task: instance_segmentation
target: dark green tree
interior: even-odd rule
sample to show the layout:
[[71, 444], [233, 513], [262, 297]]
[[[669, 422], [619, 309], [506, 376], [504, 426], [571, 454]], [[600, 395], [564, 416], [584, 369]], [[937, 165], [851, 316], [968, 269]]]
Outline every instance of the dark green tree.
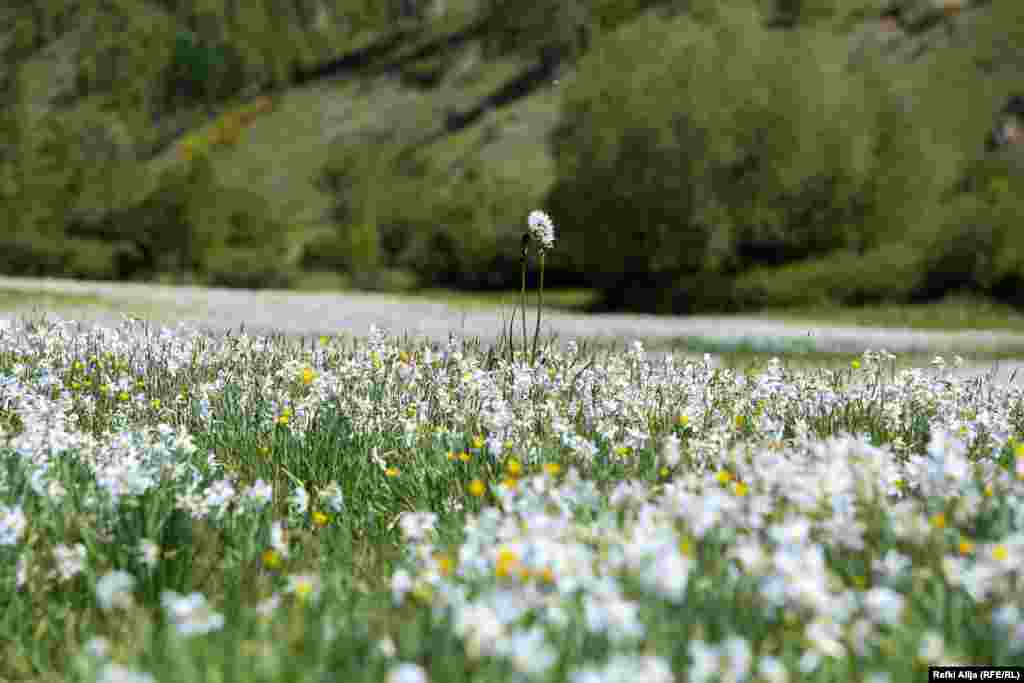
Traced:
[[[562, 245], [593, 285], [611, 296], [635, 288], [638, 298], [664, 311], [683, 300], [687, 309], [702, 306], [699, 298], [727, 286], [733, 276], [766, 261], [783, 264], [841, 249], [868, 250], [877, 245], [881, 235], [893, 235], [884, 202], [910, 207], [929, 201], [936, 191], [930, 174], [921, 174], [924, 141], [914, 128], [903, 98], [883, 79], [873, 83], [845, 72], [848, 42], [830, 31], [803, 29], [799, 41], [784, 32], [766, 30], [760, 13], [740, 5], [717, 7], [717, 21], [704, 25], [682, 16], [670, 20], [652, 13], [603, 39], [580, 61], [578, 74], [564, 102], [562, 122], [552, 140], [559, 178], [546, 204], [558, 221], [564, 240]], [[892, 173], [908, 172], [916, 189], [889, 200]]]

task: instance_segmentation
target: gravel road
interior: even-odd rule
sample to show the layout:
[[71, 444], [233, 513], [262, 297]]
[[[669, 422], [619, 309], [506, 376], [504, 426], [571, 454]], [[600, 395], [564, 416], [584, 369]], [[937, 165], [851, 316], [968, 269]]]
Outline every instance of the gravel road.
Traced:
[[[484, 349], [498, 341], [504, 319], [506, 326], [514, 307], [462, 309], [446, 304], [380, 294], [358, 293], [296, 293], [287, 291], [181, 287], [146, 284], [0, 277], [0, 294], [15, 292], [32, 293], [24, 301], [0, 311], [0, 320], [39, 316], [44, 310], [65, 319], [106, 326], [120, 326], [122, 313], [133, 313], [173, 328], [180, 321], [217, 336], [242, 328], [250, 335], [280, 334], [290, 339], [343, 334], [365, 338], [373, 324], [391, 334], [443, 344], [451, 331], [460, 339], [479, 339]], [[1015, 385], [1024, 379], [1024, 335], [993, 331], [943, 332], [839, 326], [786, 322], [741, 316], [661, 316], [622, 314], [585, 315], [546, 311], [542, 317], [541, 339], [556, 333], [562, 349], [570, 339], [626, 344], [635, 339], [643, 340], [649, 358], [659, 358], [676, 344], [680, 349], [695, 338], [714, 344], [735, 345], [744, 342], [768, 353], [795, 349], [859, 354], [868, 349], [885, 349], [896, 354], [944, 354], [949, 361], [957, 353], [971, 361], [960, 373], [972, 377], [991, 371], [995, 362], [970, 360], [977, 353], [1001, 351], [1019, 353], [1022, 360], [999, 361], [996, 378], [1006, 380], [1019, 368]], [[528, 306], [527, 331], [532, 339], [535, 309]], [[516, 340], [521, 339], [521, 321], [516, 319]], [[99, 297], [95, 300], [74, 301], [73, 297]]]

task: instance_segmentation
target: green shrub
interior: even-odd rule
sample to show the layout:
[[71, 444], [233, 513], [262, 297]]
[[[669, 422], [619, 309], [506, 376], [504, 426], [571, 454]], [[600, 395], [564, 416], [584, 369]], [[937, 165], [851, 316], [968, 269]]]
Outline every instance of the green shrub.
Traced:
[[771, 26], [782, 28], [817, 26], [824, 28], [841, 25], [848, 16], [855, 13], [859, 15], [868, 14], [872, 9], [877, 15], [878, 3], [871, 0], [858, 0], [854, 2], [850, 0], [758, 0], [758, 5]]
[[481, 13], [488, 21], [485, 51], [492, 56], [513, 53], [529, 55], [547, 53], [570, 55], [577, 54], [583, 47], [582, 33], [586, 31], [589, 15], [587, 5], [581, 0], [522, 0], [512, 3], [501, 0], [483, 0]]
[[186, 245], [188, 259], [186, 269], [210, 278], [212, 282], [220, 286], [256, 288], [263, 286], [277, 288], [286, 287], [295, 278], [294, 265], [283, 261], [282, 255], [286, 250], [287, 232], [284, 225], [272, 219], [267, 200], [251, 191], [220, 186], [212, 186], [203, 191], [196, 190], [188, 202], [186, 215], [190, 243]]
[[[1024, 63], [994, 46], [1024, 35], [1024, 6], [1011, 3], [992, 5], [971, 24], [971, 41], [929, 54], [914, 66], [914, 78], [908, 81], [916, 110], [927, 113], [921, 116], [922, 127], [932, 140], [924, 166], [945, 190], [930, 217], [913, 221], [908, 241], [921, 251], [926, 272], [924, 290], [928, 298], [938, 298], [958, 288], [986, 294], [1006, 303], [1021, 306], [1022, 267], [1019, 217], [1024, 214], [1024, 166], [1010, 154], [984, 154], [982, 144], [1007, 96], [1018, 88], [1020, 68]], [[921, 176], [908, 173], [902, 177], [893, 175], [889, 182], [894, 202], [905, 188]]]
[[202, 90], [208, 89], [218, 72], [226, 65], [226, 56], [222, 48], [210, 45], [203, 45], [198, 37], [193, 32], [185, 30], [179, 30], [175, 37], [171, 68], [177, 76], [178, 83], [183, 86], [187, 85]]
[[420, 288], [420, 277], [408, 270], [383, 267], [377, 270], [360, 272], [351, 278], [351, 285], [358, 289], [385, 292], [401, 293], [413, 291]]
[[[565, 248], [592, 285], [609, 296], [645, 272], [658, 283], [703, 272], [734, 276], [769, 259], [779, 266], [843, 249], [871, 250], [903, 228], [892, 216], [893, 210], [918, 212], [939, 193], [924, 162], [926, 140], [916, 126], [908, 99], [879, 67], [848, 75], [843, 69], [848, 53], [846, 39], [826, 31], [769, 32], [762, 27], [762, 17], [752, 10], [721, 7], [719, 25], [700, 25], [683, 16], [669, 21], [651, 13], [599, 42], [583, 60], [563, 103], [563, 121], [552, 140], [559, 178], [546, 204], [559, 221]], [[893, 187], [893, 178], [901, 172], [911, 179]]]
[[162, 97], [166, 106], [175, 108], [207, 104], [227, 99], [239, 93], [252, 75], [247, 73], [252, 67], [246, 64], [244, 55], [232, 44], [219, 41], [203, 40], [191, 31], [179, 30], [174, 37], [170, 60], [161, 74], [163, 85]]
[[54, 112], [50, 117], [58, 135], [67, 142], [70, 153], [64, 157], [64, 163], [72, 171], [65, 189], [71, 210], [70, 219], [99, 220], [117, 210], [131, 204], [139, 194], [141, 181], [146, 172], [134, 153], [135, 140], [124, 121], [116, 114], [104, 110], [97, 99], [80, 104], [71, 110]]
[[952, 290], [965, 289], [987, 294], [999, 300], [1018, 306], [1024, 305], [1020, 287], [1024, 280], [1024, 237], [1020, 229], [1020, 218], [1024, 213], [1024, 178], [1017, 174], [994, 171], [993, 167], [1001, 164], [988, 164], [988, 173], [981, 169], [968, 187], [970, 191], [959, 194], [948, 203], [946, 220], [940, 222], [931, 242], [922, 249], [927, 275], [926, 287], [930, 297], [937, 297]]
[[857, 306], [889, 300], [907, 303], [920, 295], [924, 286], [925, 268], [921, 254], [908, 245], [896, 243], [879, 246], [862, 254], [851, 250], [839, 250], [826, 255], [778, 267], [765, 267], [755, 268], [739, 276], [732, 285], [731, 299], [736, 309], [789, 307], [839, 304]]
[[66, 275], [77, 279], [100, 280], [116, 280], [119, 276], [119, 260], [125, 245], [107, 242], [95, 239], [68, 238], [63, 245], [65, 258], [63, 266], [63, 270]]
[[50, 276], [62, 272], [66, 260], [64, 251], [57, 240], [37, 236], [26, 233], [18, 234], [10, 234], [0, 235], [0, 273], [14, 276], [31, 277]]
[[588, 4], [588, 17], [591, 29], [598, 35], [613, 30], [626, 23], [634, 20], [643, 12], [651, 8], [659, 7], [664, 8], [672, 3], [662, 0], [591, 0]]
[[[250, 190], [222, 187], [216, 181], [209, 160], [200, 155], [187, 166], [176, 165], [169, 168], [159, 177], [157, 188], [143, 202], [112, 213], [103, 223], [84, 228], [74, 227], [78, 236], [103, 237], [108, 241], [117, 271], [127, 278], [147, 278], [169, 273], [176, 274], [192, 273], [202, 275], [217, 272], [226, 258], [225, 252], [237, 250], [248, 258], [250, 249], [266, 249], [275, 254], [274, 258], [259, 263], [250, 270], [259, 274], [277, 267], [286, 278], [289, 267], [281, 262], [280, 254], [286, 247], [284, 226], [271, 219], [267, 200]], [[249, 287], [259, 278], [244, 274], [235, 279]], [[221, 284], [228, 285], [232, 278], [217, 276]], [[268, 282], [281, 280], [267, 275]]]
[[332, 146], [329, 159], [322, 172], [323, 186], [337, 197], [333, 216], [337, 229], [337, 235], [331, 238], [322, 238], [306, 249], [303, 263], [316, 268], [332, 268], [354, 273], [373, 271], [381, 265], [381, 254], [379, 230], [381, 210], [401, 192], [400, 178], [396, 172], [402, 165], [402, 149], [398, 142], [357, 140], [353, 143], [346, 140]]
[[524, 0], [514, 4], [500, 0], [486, 0], [482, 3], [481, 14], [489, 19], [486, 49], [490, 54], [525, 54], [530, 56], [547, 52], [573, 57], [583, 54], [595, 38], [635, 19], [643, 12], [652, 8], [671, 9], [673, 3], [669, 0]]
[[[529, 208], [529, 198], [524, 197], [515, 185], [506, 182], [500, 187], [493, 171], [482, 160], [467, 160], [461, 172], [453, 174], [436, 169], [414, 182], [424, 200], [418, 203], [397, 202], [387, 217], [389, 242], [401, 240], [405, 246], [391, 256], [396, 266], [410, 269], [437, 285], [479, 287], [493, 282], [495, 274], [491, 266], [499, 253], [518, 254], [518, 241], [522, 235], [521, 223]], [[511, 284], [516, 276], [514, 272], [499, 274], [503, 284]]]
[[301, 263], [308, 268], [331, 268], [353, 273], [361, 283], [370, 283], [374, 277], [368, 274], [379, 268], [397, 269], [423, 283], [437, 286], [496, 287], [518, 285], [514, 269], [497, 267], [503, 255], [518, 256], [522, 219], [534, 205], [528, 190], [501, 178], [474, 154], [454, 170], [441, 163], [435, 163], [396, 142], [336, 146], [325, 169], [325, 186], [339, 198], [333, 215], [338, 224], [338, 236], [319, 239], [307, 247]]
[[296, 270], [283, 266], [280, 262], [280, 251], [272, 248], [244, 248], [219, 246], [212, 249], [204, 255], [204, 263], [198, 279], [203, 286], [257, 289], [288, 289], [297, 282], [298, 274]]
[[70, 217], [76, 200], [88, 180], [107, 179], [108, 168], [101, 157], [96, 166], [89, 166], [81, 151], [81, 140], [72, 135], [73, 126], [65, 115], [34, 116], [22, 95], [22, 78], [16, 77], [12, 81], [10, 106], [2, 110], [4, 132], [8, 134], [4, 141], [2, 202], [0, 210], [4, 210], [4, 232], [8, 235], [60, 235], [60, 229]]
[[336, 235], [319, 235], [304, 246], [300, 262], [301, 269], [309, 271], [334, 272], [347, 270], [348, 257], [347, 250], [342, 240]]
[[736, 312], [758, 308], [763, 302], [763, 296], [756, 290], [737, 292], [732, 278], [709, 270], [685, 274], [660, 273], [655, 275], [644, 273], [633, 273], [623, 276], [619, 285], [606, 291], [603, 296], [587, 307], [589, 313], [620, 312], [625, 309], [638, 313], [658, 315]]

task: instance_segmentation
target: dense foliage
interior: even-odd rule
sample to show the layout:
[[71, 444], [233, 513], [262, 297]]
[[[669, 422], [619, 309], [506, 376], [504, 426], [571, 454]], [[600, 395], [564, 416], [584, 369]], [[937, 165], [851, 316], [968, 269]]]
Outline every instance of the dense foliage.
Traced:
[[[405, 3], [275, 0], [259, 3], [117, 1], [108, 3], [15, 3], [0, 17], [1, 189], [0, 273], [61, 273], [103, 279], [147, 279], [168, 274], [208, 283], [285, 286], [307, 268], [344, 271], [358, 287], [514, 287], [522, 218], [538, 205], [552, 213], [566, 238], [548, 260], [548, 285], [585, 284], [602, 291], [606, 306], [682, 311], [735, 309], [835, 296], [847, 303], [928, 298], [962, 287], [1014, 301], [1020, 274], [1012, 222], [1022, 177], [1019, 164], [983, 156], [982, 142], [1022, 66], [1021, 6], [967, 2], [962, 18], [915, 0], [896, 2], [884, 23], [873, 3], [758, 1], [705, 2], [576, 0], [448, 1], [439, 12], [422, 3], [411, 20]], [[362, 90], [344, 95], [373, 113], [344, 133], [325, 135], [326, 162], [298, 177], [283, 177], [269, 193], [246, 182], [246, 153], [235, 146], [249, 118], [229, 112], [263, 91], [285, 102], [296, 83], [314, 73], [361, 79]], [[292, 222], [287, 210], [315, 184], [332, 199], [331, 211]], [[420, 96], [394, 105], [390, 73]], [[296, 155], [285, 145], [262, 158], [271, 166]], [[303, 112], [273, 114], [287, 125]]]

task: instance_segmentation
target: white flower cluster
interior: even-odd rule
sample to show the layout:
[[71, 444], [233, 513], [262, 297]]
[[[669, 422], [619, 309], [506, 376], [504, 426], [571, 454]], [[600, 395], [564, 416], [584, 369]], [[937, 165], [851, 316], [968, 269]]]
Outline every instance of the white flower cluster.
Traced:
[[553, 248], [554, 240], [554, 224], [548, 215], [544, 211], [534, 210], [528, 215], [528, 223], [531, 236], [539, 245], [540, 251], [546, 251]]

